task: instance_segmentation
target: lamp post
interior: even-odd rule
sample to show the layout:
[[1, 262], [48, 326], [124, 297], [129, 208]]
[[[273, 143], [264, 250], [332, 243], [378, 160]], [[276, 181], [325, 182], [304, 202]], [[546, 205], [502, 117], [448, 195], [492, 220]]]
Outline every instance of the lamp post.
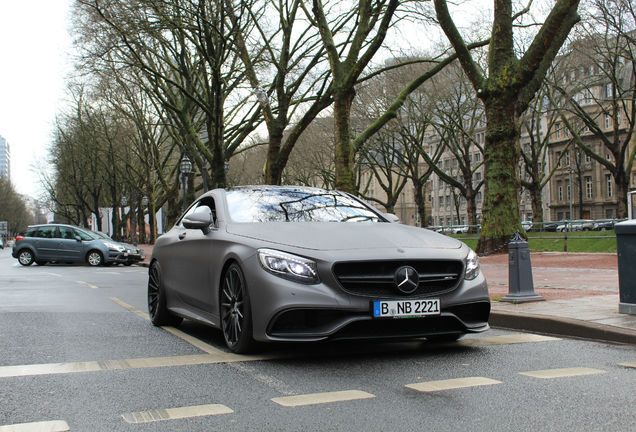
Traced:
[[184, 156], [179, 165], [180, 169], [182, 186], [183, 192], [182, 209], [182, 213], [184, 213], [186, 208], [187, 180], [187, 176], [192, 172], [192, 164], [190, 160], [187, 156]]

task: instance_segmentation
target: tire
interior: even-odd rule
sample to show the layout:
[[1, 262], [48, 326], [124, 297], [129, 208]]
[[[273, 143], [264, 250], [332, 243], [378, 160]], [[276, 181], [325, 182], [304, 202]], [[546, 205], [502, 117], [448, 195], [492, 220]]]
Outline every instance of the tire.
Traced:
[[454, 342], [462, 338], [465, 335], [462, 333], [450, 333], [452, 334], [447, 334], [433, 335], [429, 336], [426, 338], [429, 342], [436, 343], [447, 343]]
[[178, 326], [183, 319], [170, 313], [166, 306], [166, 297], [165, 290], [162, 283], [162, 279], [161, 268], [158, 262], [154, 261], [149, 270], [148, 288], [147, 295], [149, 317], [154, 326]]
[[91, 250], [87, 255], [86, 260], [89, 265], [95, 267], [102, 265], [104, 261], [102, 254], [99, 251], [95, 250]]
[[42, 266], [46, 265], [47, 263], [47, 261], [41, 260], [37, 260], [35, 261], [37, 265]]
[[26, 266], [30, 266], [34, 261], [34, 256], [32, 252], [27, 249], [23, 249], [18, 252], [18, 260], [21, 265]]
[[221, 285], [220, 298], [220, 316], [221, 328], [226, 344], [230, 350], [236, 353], [247, 353], [254, 349], [255, 345], [253, 338], [251, 310], [251, 305], [247, 285], [242, 271], [240, 267], [237, 263], [232, 263], [224, 273]]

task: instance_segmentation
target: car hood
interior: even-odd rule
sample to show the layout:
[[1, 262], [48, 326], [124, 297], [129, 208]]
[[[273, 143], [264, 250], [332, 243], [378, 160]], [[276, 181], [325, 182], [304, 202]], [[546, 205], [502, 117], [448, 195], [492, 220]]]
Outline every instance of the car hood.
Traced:
[[274, 244], [314, 250], [336, 250], [398, 248], [422, 248], [457, 249], [461, 247], [462, 243], [455, 239], [424, 229], [393, 223], [350, 223], [328, 222], [269, 222], [265, 223], [245, 223], [229, 224], [225, 227], [228, 233]]

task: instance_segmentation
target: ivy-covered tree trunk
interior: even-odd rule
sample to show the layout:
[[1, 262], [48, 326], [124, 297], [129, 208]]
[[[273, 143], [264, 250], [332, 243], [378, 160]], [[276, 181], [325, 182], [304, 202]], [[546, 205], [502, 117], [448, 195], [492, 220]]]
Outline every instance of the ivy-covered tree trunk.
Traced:
[[484, 202], [482, 209], [482, 229], [477, 248], [478, 251], [491, 251], [495, 250], [508, 241], [511, 235], [511, 231], [517, 230], [522, 231], [519, 216], [518, 193], [519, 188], [518, 177], [516, 170], [519, 158], [519, 148], [517, 139], [519, 134], [519, 117], [515, 110], [515, 104], [508, 101], [494, 97], [485, 103], [487, 121], [486, 138], [486, 144], [484, 148], [485, 179]]
[[350, 123], [351, 107], [355, 94], [353, 90], [337, 91], [334, 96], [334, 121], [336, 142], [335, 145], [335, 162], [336, 188], [343, 191], [351, 193], [356, 193], [354, 169], [354, 154], [350, 134]]

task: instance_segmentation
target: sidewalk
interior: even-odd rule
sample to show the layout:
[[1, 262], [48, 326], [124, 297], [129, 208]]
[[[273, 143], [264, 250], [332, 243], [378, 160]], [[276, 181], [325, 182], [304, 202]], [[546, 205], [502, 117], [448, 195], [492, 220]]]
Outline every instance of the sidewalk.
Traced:
[[503, 254], [480, 258], [481, 267], [488, 281], [492, 301], [491, 325], [501, 327], [598, 340], [636, 344], [636, 315], [618, 314], [619, 296], [617, 258], [616, 254], [536, 252], [531, 254], [532, 269], [535, 292], [546, 299], [545, 301], [516, 304], [497, 301], [508, 293], [508, 255]]
[[[500, 254], [480, 258], [480, 265], [488, 281], [492, 305], [490, 324], [494, 327], [498, 327], [612, 342], [636, 344], [636, 315], [618, 314], [619, 300], [617, 258], [616, 254], [596, 253], [576, 253], [532, 252], [531, 259], [535, 292], [546, 299], [545, 301], [516, 304], [498, 301], [508, 293], [508, 254]], [[152, 245], [141, 245], [147, 256], [145, 261], [139, 264], [148, 266], [152, 252]]]

